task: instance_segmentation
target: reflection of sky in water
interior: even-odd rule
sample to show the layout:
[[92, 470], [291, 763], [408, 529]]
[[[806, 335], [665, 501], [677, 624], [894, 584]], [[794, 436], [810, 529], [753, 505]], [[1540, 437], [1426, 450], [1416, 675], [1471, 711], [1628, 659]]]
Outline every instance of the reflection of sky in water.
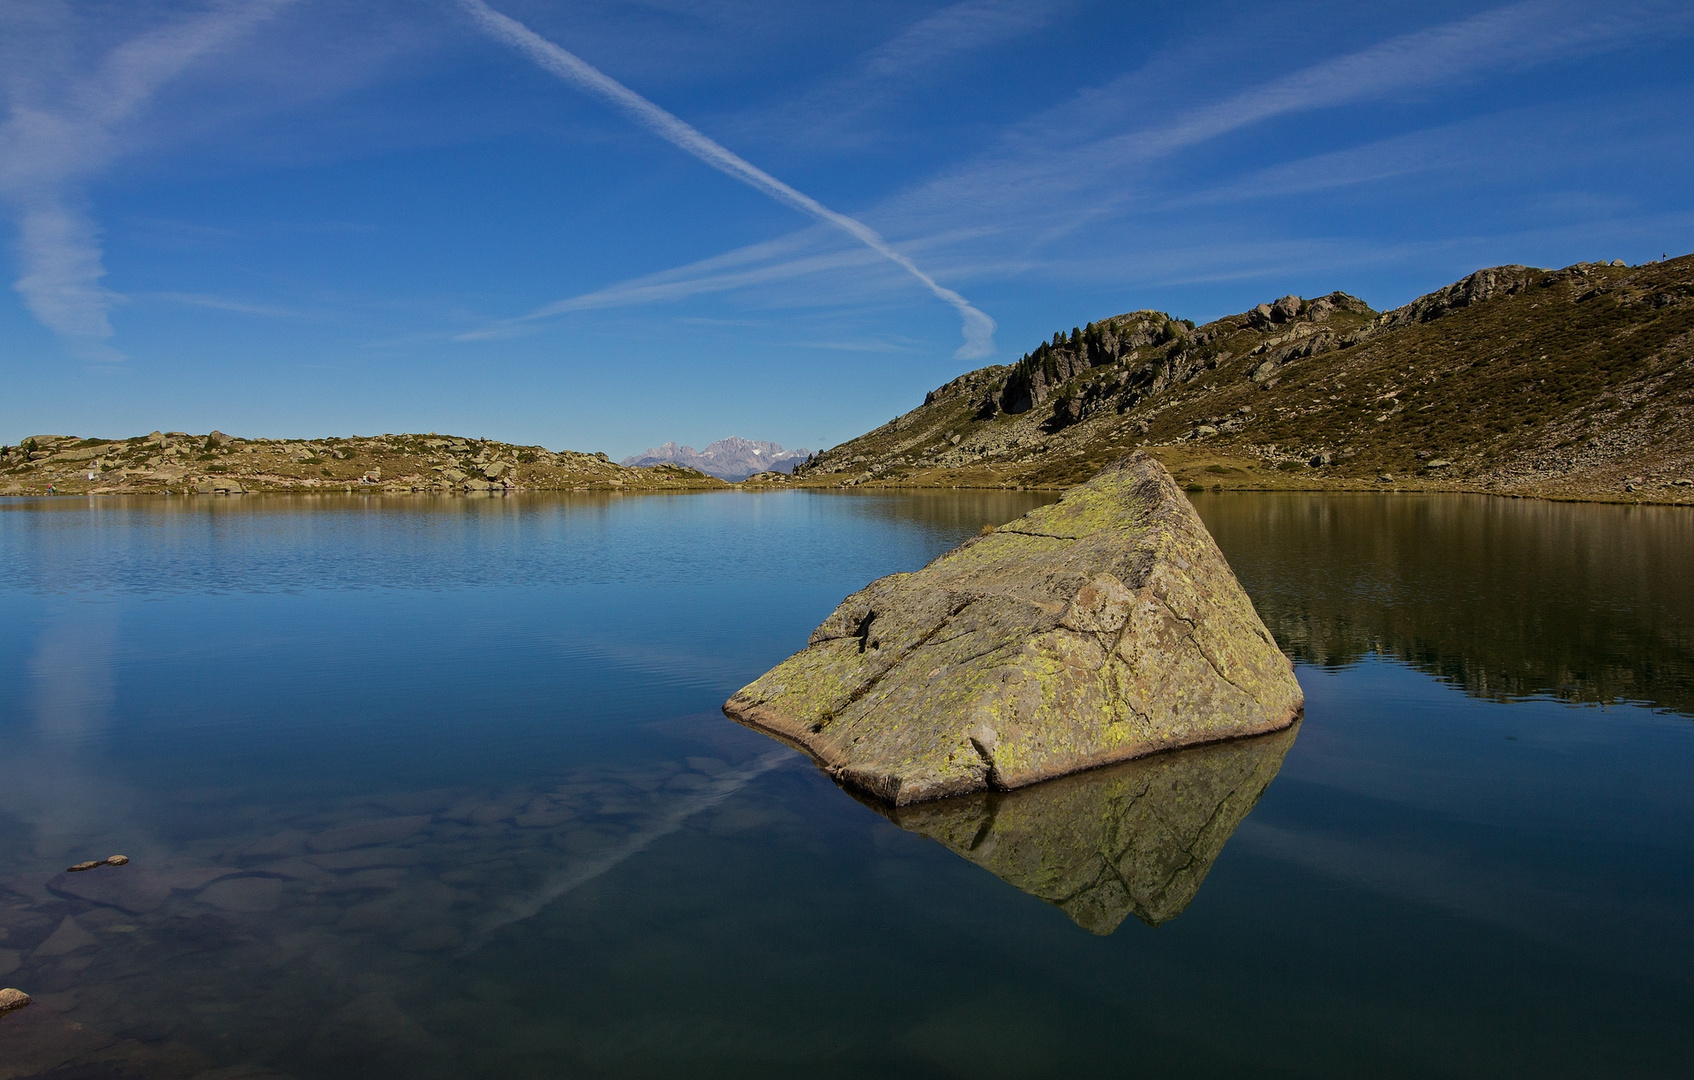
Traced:
[[[1301, 666], [1309, 711], [1293, 745], [1134, 768], [1038, 796], [893, 824], [838, 791], [800, 757], [717, 716], [722, 698], [792, 650], [845, 593], [1034, 505], [1023, 495], [814, 496], [786, 494], [643, 499], [63, 501], [0, 507], [0, 984], [24, 986], [39, 1004], [0, 1020], [0, 1068], [25, 1077], [67, 1065], [177, 1077], [239, 1064], [256, 1076], [865, 1075], [1046, 1076], [1101, 1067], [1151, 1075], [1672, 1075], [1691, 1055], [1694, 725], [1677, 713], [1466, 696], [1476, 673], [1510, 668], [1514, 692], [1636, 698], [1677, 709], [1693, 610], [1681, 518], [1630, 519], [1622, 509], [1487, 501], [1482, 524], [1432, 499], [1200, 501], [1220, 541], [1277, 634], [1332, 666]], [[65, 878], [65, 865], [122, 851], [132, 866]], [[1605, 561], [1584, 555], [1585, 535], [1614, 549]], [[1102, 901], [1118, 874], [1131, 902]]]

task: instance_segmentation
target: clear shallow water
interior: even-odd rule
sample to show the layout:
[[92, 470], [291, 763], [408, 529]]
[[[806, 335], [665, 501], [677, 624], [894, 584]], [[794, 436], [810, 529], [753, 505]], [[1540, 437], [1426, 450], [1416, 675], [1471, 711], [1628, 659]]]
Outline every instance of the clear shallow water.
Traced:
[[[1460, 498], [1199, 495], [1196, 502], [1281, 643], [1299, 658], [1308, 712], [1296, 735], [1149, 761], [1026, 795], [891, 820], [835, 788], [804, 760], [716, 714], [723, 698], [792, 650], [844, 594], [1033, 506], [1039, 495], [774, 493], [642, 498], [0, 501], [0, 984], [28, 989], [40, 1004], [0, 1019], [0, 1077], [200, 1075], [520, 1077], [722, 1075], [1048, 1076], [1100, 1070], [1146, 1076], [1686, 1076], [1694, 989], [1694, 692], [1694, 514]], [[64, 878], [67, 864], [116, 852], [132, 865]]]

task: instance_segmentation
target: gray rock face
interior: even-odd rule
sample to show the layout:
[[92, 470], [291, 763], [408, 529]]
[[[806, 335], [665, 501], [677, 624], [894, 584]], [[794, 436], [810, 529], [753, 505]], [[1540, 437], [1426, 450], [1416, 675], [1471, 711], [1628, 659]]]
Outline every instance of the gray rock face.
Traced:
[[916, 573], [891, 575], [850, 597], [812, 634], [809, 646], [734, 695], [723, 707], [730, 717], [803, 748], [840, 781], [898, 805], [989, 789], [1007, 789], [1176, 747], [1280, 730], [1295, 722], [1304, 700], [1288, 659], [1280, 652], [1188, 501], [1156, 459], [1139, 452], [1109, 467], [1061, 500], [950, 551]]

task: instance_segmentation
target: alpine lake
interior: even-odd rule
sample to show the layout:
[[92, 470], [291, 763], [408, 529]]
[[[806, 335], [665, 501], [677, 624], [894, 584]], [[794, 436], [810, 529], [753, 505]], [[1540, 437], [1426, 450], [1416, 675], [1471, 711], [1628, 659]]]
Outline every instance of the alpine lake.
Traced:
[[[1694, 517], [1688, 510], [1450, 496], [1195, 493], [1193, 500], [1305, 686], [1305, 719], [1287, 733], [1171, 753], [1012, 792], [891, 810], [844, 792], [800, 754], [722, 717], [723, 699], [795, 650], [844, 596], [1055, 497], [1042, 492], [732, 493], [673, 496], [74, 498], [0, 500], [0, 984], [32, 994], [35, 1004], [0, 1017], [0, 1079], [750, 1077], [1687, 1077], [1694, 1068]], [[130, 864], [67, 875], [68, 865], [122, 853]]]

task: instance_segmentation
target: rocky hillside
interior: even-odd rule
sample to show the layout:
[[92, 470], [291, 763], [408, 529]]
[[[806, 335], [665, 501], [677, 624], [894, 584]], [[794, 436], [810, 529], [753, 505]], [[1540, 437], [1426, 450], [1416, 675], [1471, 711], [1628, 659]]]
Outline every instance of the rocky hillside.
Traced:
[[1291, 296], [1200, 326], [1157, 311], [1138, 311], [1057, 334], [1014, 364], [972, 371], [933, 391], [919, 408], [821, 455], [795, 473], [807, 485], [1069, 486], [1135, 446], [1148, 446], [1190, 488], [1403, 488], [1666, 502], [1694, 501], [1694, 255], [1651, 264], [1583, 263], [1555, 271], [1513, 265], [1488, 269], [1384, 314], [1343, 292], [1309, 300]]
[[501, 492], [517, 490], [683, 490], [726, 487], [725, 482], [691, 469], [670, 465], [637, 469], [613, 463], [606, 456], [436, 435], [393, 435], [306, 440], [242, 439], [214, 431], [204, 436], [173, 432], [116, 440], [40, 435], [0, 449], [0, 495], [59, 493], [176, 493], [231, 494], [266, 491]]
[[681, 465], [731, 482], [737, 482], [759, 473], [790, 473], [795, 466], [807, 460], [809, 453], [806, 449], [786, 452], [778, 443], [729, 437], [712, 443], [699, 451], [670, 442], [625, 459], [620, 464], [633, 467], [646, 467], [663, 464]]

